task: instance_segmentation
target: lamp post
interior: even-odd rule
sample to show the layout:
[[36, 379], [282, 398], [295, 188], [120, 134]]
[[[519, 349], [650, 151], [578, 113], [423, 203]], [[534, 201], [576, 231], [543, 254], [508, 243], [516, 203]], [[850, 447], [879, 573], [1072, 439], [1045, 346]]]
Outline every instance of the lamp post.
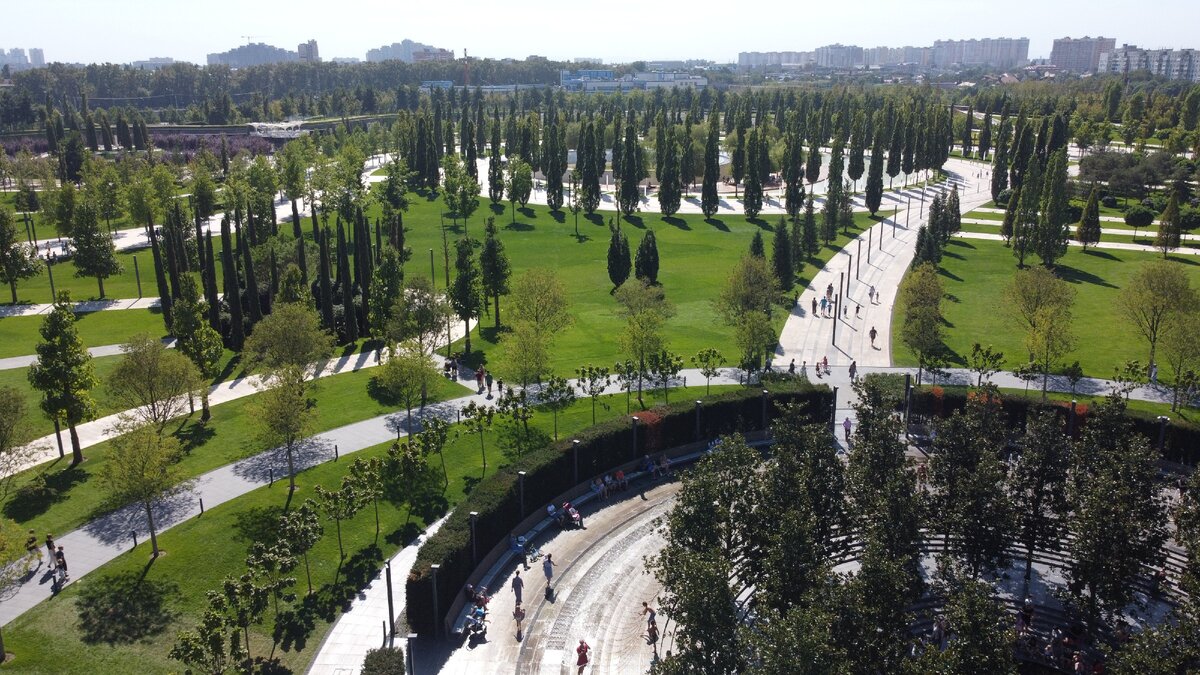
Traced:
[[769, 391], [765, 388], [761, 390], [761, 405], [762, 427], [765, 433], [768, 427], [768, 407]]
[[413, 646], [418, 636], [418, 633], [408, 633], [406, 637], [406, 647], [408, 666], [408, 671], [409, 675], [416, 675], [415, 664], [415, 658], [413, 652]]
[[478, 511], [471, 511], [469, 514], [469, 518], [471, 533], [471, 540], [473, 565], [477, 564], [476, 528], [476, 524], [478, 515]]
[[632, 457], [636, 460], [637, 452], [637, 433], [639, 420], [639, 416], [631, 416], [632, 434]]
[[385, 563], [385, 576], [387, 593], [388, 609], [388, 614], [389, 636], [395, 636], [395, 626], [394, 619], [395, 615], [394, 608], [392, 577], [391, 562], [390, 560]]
[[574, 475], [573, 483], [578, 484], [579, 473], [578, 458], [579, 449], [581, 441], [577, 439], [573, 439], [572, 444]]
[[702, 400], [695, 400], [695, 436], [698, 441], [701, 437], [701, 414]]
[[434, 635], [435, 639], [440, 633], [439, 626], [439, 620], [437, 574], [442, 565], [435, 563], [430, 565], [432, 577], [432, 586], [431, 584], [432, 594], [434, 619], [433, 624]]
[[518, 472], [519, 490], [520, 511], [521, 517], [523, 520], [526, 514], [525, 505], [524, 484], [527, 472], [523, 470]]
[[434, 268], [434, 249], [430, 247], [429, 252], [430, 259], [431, 281], [431, 288], [436, 288], [436, 278]]

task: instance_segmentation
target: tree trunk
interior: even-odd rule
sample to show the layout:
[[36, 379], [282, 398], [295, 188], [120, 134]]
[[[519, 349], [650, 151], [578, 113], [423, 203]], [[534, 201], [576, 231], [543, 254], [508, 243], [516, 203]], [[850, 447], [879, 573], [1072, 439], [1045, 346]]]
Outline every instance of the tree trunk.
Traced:
[[[17, 285], [15, 279], [9, 282], [11, 293], [12, 300], [12, 304], [15, 305], [18, 303], [17, 289]], [[0, 639], [0, 648], [2, 648], [2, 639]]]
[[[340, 557], [339, 560], [344, 560], [345, 558], [342, 536], [340, 525], [341, 518], [335, 518], [336, 529], [338, 542], [339, 546], [339, 553]], [[340, 570], [340, 563], [339, 568]]]
[[99, 294], [102, 299], [105, 297], [104, 282], [103, 277], [97, 276], [98, 285], [99, 289]]
[[469, 319], [464, 320], [465, 332], [465, 352], [468, 356], [471, 352], [471, 348], [470, 329]]
[[152, 505], [150, 501], [147, 501], [143, 503], [145, 509], [152, 546], [152, 557], [157, 558], [159, 554], [159, 550], [157, 542], [156, 531], [152, 511]]
[[201, 422], [207, 422], [211, 417], [209, 402], [209, 396], [207, 386], [203, 392], [201, 397], [202, 405], [202, 409]]
[[303, 555], [305, 565], [306, 575], [308, 587], [308, 592], [310, 596], [312, 594], [313, 590], [311, 579], [311, 573], [307, 553], [306, 551]]
[[295, 483], [295, 477], [292, 442], [287, 445], [287, 458], [289, 474], [289, 495], [294, 492], [296, 488]]
[[[501, 325], [501, 321], [500, 302], [499, 298], [500, 296], [499, 292], [494, 293], [495, 317], [495, 328], [499, 329]], [[15, 286], [14, 284], [14, 304], [16, 303]]]
[[85, 459], [82, 454], [82, 450], [79, 438], [75, 424], [71, 423], [68, 425], [72, 448], [72, 453], [73, 453], [71, 465], [73, 467], [78, 465]]

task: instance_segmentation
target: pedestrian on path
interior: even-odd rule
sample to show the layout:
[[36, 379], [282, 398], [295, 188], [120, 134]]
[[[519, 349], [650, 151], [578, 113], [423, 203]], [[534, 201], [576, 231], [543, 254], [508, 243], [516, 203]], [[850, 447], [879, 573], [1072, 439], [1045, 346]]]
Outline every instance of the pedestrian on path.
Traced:
[[790, 375], [794, 375], [796, 371], [795, 361], [793, 357], [790, 362], [788, 372]]
[[812, 316], [817, 317], [818, 305], [817, 298], [814, 296], [812, 299]]
[[520, 576], [520, 571], [517, 570], [511, 583], [511, 587], [515, 597], [515, 601], [518, 606], [520, 606], [522, 602], [523, 589], [524, 583]]
[[869, 298], [872, 303], [875, 303], [877, 300], [877, 292], [874, 286], [872, 284], [869, 288]]
[[477, 394], [482, 394], [484, 389], [483, 378], [484, 380], [484, 370], [482, 366], [479, 366], [476, 370], [474, 375], [477, 383]]
[[60, 544], [55, 553], [55, 557], [56, 569], [59, 575], [59, 583], [61, 584], [66, 582], [69, 578], [67, 565], [63, 548]]
[[821, 316], [827, 316], [827, 312], [826, 310], [827, 306], [827, 302], [826, 298], [822, 297], [820, 301]]
[[856, 380], [857, 370], [857, 366], [856, 361], [852, 361], [849, 367], [849, 375], [852, 382]]
[[517, 628], [516, 637], [517, 641], [521, 641], [523, 638], [523, 620], [525, 619], [526, 613], [518, 601], [514, 609], [513, 616]]
[[553, 576], [553, 567], [558, 565], [552, 561], [552, 554], [547, 553], [543, 563], [543, 571], [546, 578], [548, 591], [551, 584]]
[[800, 373], [799, 373], [801, 378], [805, 378], [807, 377], [806, 370], [806, 361], [802, 361], [802, 364], [800, 369]]
[[1157, 364], [1152, 362], [1149, 368], [1149, 379], [1151, 384], [1157, 384], [1157, 380], [1158, 370]]
[[492, 398], [492, 390], [494, 379], [490, 371], [485, 370], [484, 378], [486, 383], [487, 393], [487, 398], [490, 399]]
[[869, 332], [869, 336], [871, 343], [871, 348], [878, 349], [875, 345], [875, 341], [877, 337], [877, 332], [876, 327], [872, 326]]
[[590, 647], [585, 640], [580, 639], [576, 652], [577, 652], [577, 664], [578, 668], [577, 673], [582, 674], [589, 661], [589, 657]]
[[861, 306], [860, 304], [856, 303], [856, 310], [855, 319], [860, 318]]
[[852, 425], [851, 419], [847, 416], [844, 420], [843, 425], [844, 433], [844, 437], [847, 442], [849, 442]]
[[656, 610], [649, 606], [648, 602], [643, 601], [641, 614], [646, 617], [648, 629], [651, 626], [656, 624]]
[[45, 544], [49, 553], [50, 560], [53, 560], [55, 556], [56, 552], [56, 545], [52, 534], [47, 533], [45, 539]]

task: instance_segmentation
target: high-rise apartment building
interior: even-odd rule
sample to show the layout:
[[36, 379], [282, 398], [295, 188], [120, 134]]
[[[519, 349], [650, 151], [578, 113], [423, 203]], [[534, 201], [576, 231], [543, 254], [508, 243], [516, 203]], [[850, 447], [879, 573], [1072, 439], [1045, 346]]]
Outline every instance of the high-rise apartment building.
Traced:
[[1077, 73], [1094, 73], [1098, 71], [1101, 54], [1114, 51], [1116, 39], [1100, 37], [1092, 38], [1086, 36], [1082, 38], [1074, 38], [1066, 37], [1054, 40], [1049, 62], [1062, 70]]
[[235, 68], [239, 68], [283, 62], [293, 62], [297, 60], [297, 53], [292, 51], [261, 43], [253, 43], [237, 47], [225, 52], [207, 54], [207, 65], [225, 65]]
[[32, 67], [41, 67], [45, 66], [45, 61], [43, 49], [39, 48], [29, 48], [29, 62]]
[[367, 62], [380, 62], [390, 60], [397, 60], [411, 63], [423, 61], [454, 61], [454, 51], [437, 48], [406, 39], [401, 42], [383, 46], [375, 49], [367, 50], [366, 57]]
[[1200, 82], [1200, 50], [1190, 49], [1173, 50], [1169, 49], [1149, 50], [1127, 44], [1100, 55], [1098, 71], [1113, 74], [1120, 74], [1137, 71], [1146, 71], [1154, 75], [1170, 79]]
[[1005, 69], [1023, 65], [1028, 61], [1029, 38], [985, 38], [965, 40], [939, 40], [934, 43], [932, 57], [932, 65], [942, 68], [957, 66], [973, 66]]
[[306, 62], [315, 63], [320, 61], [318, 46], [316, 39], [311, 39], [304, 43], [300, 43], [297, 48], [298, 59], [302, 62]]

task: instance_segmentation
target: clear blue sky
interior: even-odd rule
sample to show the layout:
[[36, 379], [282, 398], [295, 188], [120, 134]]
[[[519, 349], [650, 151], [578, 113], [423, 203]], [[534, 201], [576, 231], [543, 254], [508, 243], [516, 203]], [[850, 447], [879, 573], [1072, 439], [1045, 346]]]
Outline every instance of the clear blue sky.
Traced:
[[407, 38], [475, 56], [523, 58], [534, 53], [552, 58], [597, 57], [613, 62], [648, 59], [705, 58], [721, 62], [735, 60], [739, 51], [807, 50], [835, 42], [865, 46], [925, 46], [937, 39], [997, 37], [1029, 37], [1031, 58], [1048, 56], [1054, 37], [1101, 35], [1145, 47], [1200, 47], [1200, 4], [1197, 0], [1097, 1], [1061, 0], [945, 0], [826, 2], [779, 0], [758, 3], [703, 0], [664, 2], [581, 2], [577, 0], [462, 0], [451, 2], [400, 0], [294, 0], [287, 2], [252, 0], [4, 0], [0, 16], [0, 47], [43, 47], [48, 61], [123, 63], [159, 55], [203, 63], [207, 53], [225, 50], [248, 41], [241, 36], [294, 50], [298, 42], [316, 38], [323, 59], [339, 56], [364, 57], [367, 49]]

